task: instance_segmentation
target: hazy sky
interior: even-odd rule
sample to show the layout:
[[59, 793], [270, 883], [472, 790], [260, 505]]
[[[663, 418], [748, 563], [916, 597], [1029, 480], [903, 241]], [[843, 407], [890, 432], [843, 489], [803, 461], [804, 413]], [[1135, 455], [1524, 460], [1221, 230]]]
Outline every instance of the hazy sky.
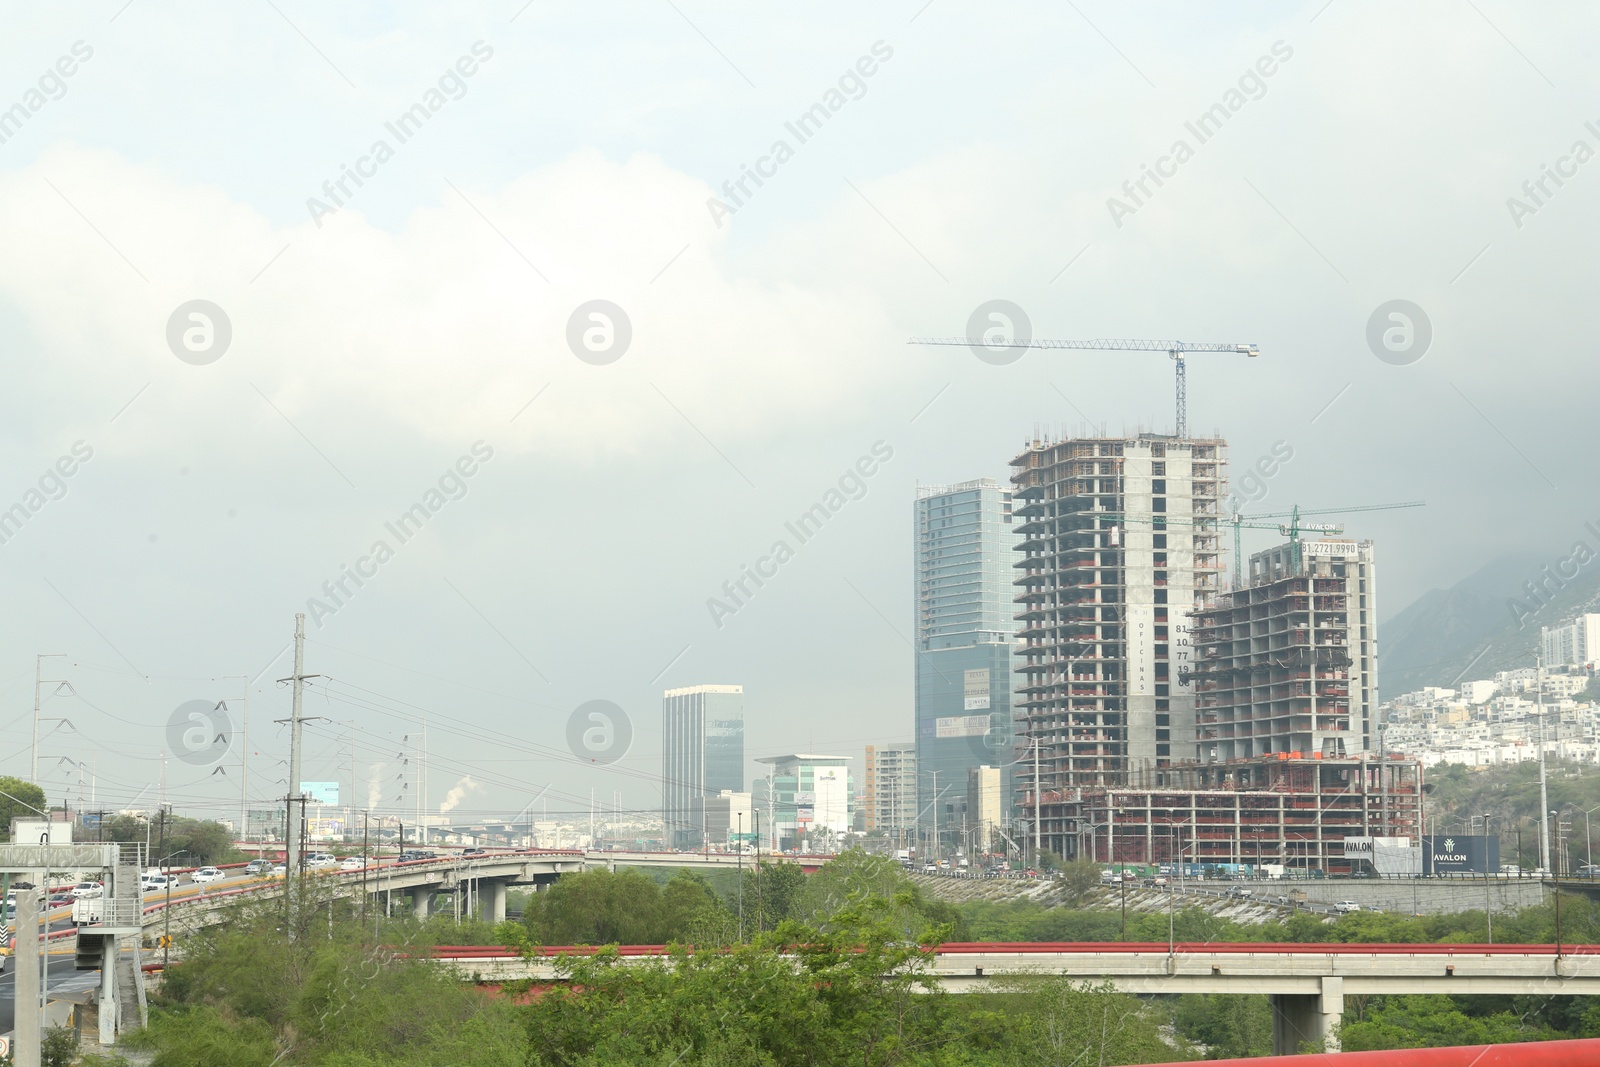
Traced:
[[[748, 755], [798, 750], [845, 753], [911, 736], [911, 502], [917, 485], [1005, 475], [1008, 461], [1036, 431], [1171, 429], [1172, 369], [1163, 354], [1038, 352], [998, 367], [961, 348], [908, 347], [910, 335], [959, 335], [984, 301], [1014, 301], [1041, 338], [1147, 337], [1259, 343], [1261, 358], [1197, 354], [1190, 362], [1190, 430], [1228, 436], [1236, 475], [1282, 442], [1294, 455], [1255, 493], [1257, 510], [1427, 499], [1427, 509], [1353, 517], [1348, 532], [1379, 540], [1381, 615], [1513, 548], [1559, 555], [1600, 512], [1596, 496], [1593, 335], [1600, 109], [1592, 6], [1503, 3], [1108, 4], [726, 4], [687, 0], [636, 3], [97, 3], [7, 6], [0, 79], [0, 510], [18, 505], [0, 548], [0, 773], [27, 773], [35, 652], [75, 689], [49, 699], [41, 766], [51, 799], [78, 795], [76, 759], [96, 774], [101, 805], [124, 805], [159, 778], [174, 708], [249, 693], [252, 798], [282, 796], [293, 614], [308, 619], [307, 780], [350, 780], [353, 737], [360, 802], [408, 796], [400, 740], [429, 720], [430, 809], [465, 772], [480, 783], [460, 809], [577, 808], [656, 804], [661, 689], [707, 681], [746, 686]], [[632, 749], [612, 766], [581, 767], [568, 755], [568, 718], [588, 700], [612, 700], [633, 720]], [[181, 809], [237, 811], [239, 745], [222, 761], [169, 759], [165, 791]], [[1420, 307], [1433, 336], [1396, 352], [1368, 345], [1369, 319], [1395, 299]], [[764, 557], [770, 578], [716, 621], [706, 601]], [[600, 299], [627, 315], [600, 358], [604, 329], [573, 313]], [[783, 525], [830, 498], [836, 513], [803, 545]], [[388, 526], [420, 503], [421, 533]]]

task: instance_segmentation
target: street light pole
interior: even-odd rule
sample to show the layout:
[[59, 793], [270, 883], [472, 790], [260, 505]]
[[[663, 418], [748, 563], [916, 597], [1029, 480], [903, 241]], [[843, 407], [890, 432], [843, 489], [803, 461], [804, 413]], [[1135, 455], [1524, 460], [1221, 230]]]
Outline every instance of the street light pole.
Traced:
[[[1559, 961], [1562, 954], [1561, 947], [1561, 931], [1560, 892], [1559, 877], [1554, 878], [1555, 933], [1556, 943], [1556, 956]], [[1545, 820], [1558, 817], [1557, 812], [1551, 809]]]
[[1485, 885], [1486, 920], [1488, 944], [1493, 945], [1492, 910], [1490, 886], [1489, 856], [1488, 841], [1490, 814], [1485, 812], [1482, 816], [1485, 840], [1484, 847], [1485, 871], [1484, 877]]

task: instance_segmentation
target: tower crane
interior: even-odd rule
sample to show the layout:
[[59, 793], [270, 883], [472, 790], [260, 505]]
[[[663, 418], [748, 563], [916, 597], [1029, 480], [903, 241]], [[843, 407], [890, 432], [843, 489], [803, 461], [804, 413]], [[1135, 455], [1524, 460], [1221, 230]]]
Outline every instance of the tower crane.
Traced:
[[[1329, 534], [1343, 533], [1343, 525], [1336, 523], [1309, 523], [1300, 521], [1303, 515], [1327, 515], [1399, 509], [1426, 506], [1426, 500], [1385, 504], [1361, 505], [1343, 508], [1302, 509], [1297, 505], [1288, 511], [1248, 514], [1236, 512], [1227, 521], [1232, 525], [1234, 541], [1233, 589], [1240, 588], [1242, 577], [1242, 553], [1240, 531], [1245, 528], [1252, 529], [1275, 530], [1290, 539], [1293, 570], [1298, 574], [1302, 568], [1301, 533], [1308, 531]], [[1158, 522], [1164, 526], [1202, 526], [1217, 519], [1186, 520], [1162, 517]], [[1129, 519], [1124, 515], [1121, 521], [1157, 524], [1157, 519]], [[1246, 521], [1252, 520], [1289, 518], [1289, 523]]]
[[1253, 343], [1221, 343], [1109, 338], [1087, 340], [1023, 339], [991, 341], [985, 338], [949, 337], [945, 338], [912, 338], [909, 344], [970, 346], [977, 350], [1013, 348], [1063, 349], [1113, 351], [1165, 352], [1174, 363], [1176, 407], [1176, 437], [1187, 437], [1186, 353], [1237, 352], [1253, 358], [1259, 356], [1259, 347]]
[[1234, 581], [1236, 589], [1241, 578], [1242, 558], [1240, 536], [1240, 527], [1269, 528], [1259, 524], [1240, 521], [1249, 519], [1287, 518], [1289, 522], [1276, 528], [1290, 539], [1293, 569], [1298, 575], [1302, 565], [1300, 533], [1306, 530], [1331, 533], [1343, 533], [1343, 525], [1334, 523], [1301, 523], [1301, 515], [1340, 515], [1352, 513], [1391, 510], [1426, 506], [1426, 500], [1383, 504], [1361, 505], [1339, 508], [1302, 509], [1297, 504], [1288, 511], [1248, 514], [1234, 513], [1231, 520], [1234, 530]]

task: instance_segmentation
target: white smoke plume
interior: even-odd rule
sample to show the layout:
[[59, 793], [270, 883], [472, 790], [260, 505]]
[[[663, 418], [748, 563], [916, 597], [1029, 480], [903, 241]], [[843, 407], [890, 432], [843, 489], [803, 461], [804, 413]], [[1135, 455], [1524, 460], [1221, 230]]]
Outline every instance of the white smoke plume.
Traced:
[[367, 795], [367, 810], [376, 811], [381, 805], [382, 783], [382, 772], [387, 764], [377, 763], [370, 768]]
[[470, 792], [484, 792], [483, 787], [474, 781], [468, 774], [462, 777], [449, 791], [440, 806], [440, 815], [453, 811]]

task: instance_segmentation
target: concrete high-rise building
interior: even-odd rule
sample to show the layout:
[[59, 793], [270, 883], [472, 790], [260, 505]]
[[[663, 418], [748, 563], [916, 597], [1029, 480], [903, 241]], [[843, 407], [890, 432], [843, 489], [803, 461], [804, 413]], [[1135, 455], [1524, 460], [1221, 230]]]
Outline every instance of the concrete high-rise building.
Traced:
[[1227, 481], [1225, 440], [1141, 434], [1134, 436], [1034, 441], [1011, 462], [1020, 557], [1017, 562], [1018, 721], [1030, 749], [1037, 745], [1040, 782], [1034, 783], [1033, 751], [1023, 752], [1013, 768], [1025, 817], [1040, 811], [1045, 848], [1065, 848], [1073, 830], [1061, 801], [1067, 790], [1143, 780], [1174, 762], [1194, 758], [1194, 692], [1186, 674], [1192, 665], [1191, 613], [1219, 592], [1222, 565], [1217, 524]]
[[1016, 535], [1012, 515], [1012, 493], [987, 477], [949, 486], [919, 486], [914, 506], [915, 526], [916, 625], [914, 697], [917, 821], [924, 840], [936, 824], [942, 840], [957, 841], [966, 804], [968, 772], [975, 766], [991, 765], [1003, 768], [1002, 790], [1009, 812], [1011, 792], [1010, 763], [1013, 741], [1012, 709], [1014, 624], [1012, 607]]
[[1570, 622], [1558, 626], [1541, 628], [1541, 643], [1543, 664], [1546, 668], [1567, 665], [1588, 665], [1600, 659], [1600, 614], [1582, 614]]
[[914, 838], [917, 822], [917, 765], [915, 745], [869, 746], [865, 750], [865, 762], [863, 804], [864, 812], [863, 829], [869, 833], [880, 831], [886, 833], [896, 849], [907, 848]]
[[743, 687], [738, 685], [701, 685], [664, 691], [662, 722], [662, 776], [664, 833], [670, 844], [680, 848], [699, 848], [707, 842], [706, 801], [724, 791], [745, 792]]
[[1330, 538], [1287, 544], [1250, 556], [1247, 583], [1197, 614], [1198, 759], [1222, 761], [1291, 754], [1310, 759], [1352, 756], [1377, 748], [1377, 682], [1376, 579], [1372, 542]]
[[966, 839], [964, 847], [973, 852], [982, 853], [1000, 850], [998, 835], [1004, 824], [1004, 816], [1010, 801], [1002, 795], [1003, 776], [999, 767], [979, 766], [969, 770], [967, 789], [967, 813], [963, 828]]

